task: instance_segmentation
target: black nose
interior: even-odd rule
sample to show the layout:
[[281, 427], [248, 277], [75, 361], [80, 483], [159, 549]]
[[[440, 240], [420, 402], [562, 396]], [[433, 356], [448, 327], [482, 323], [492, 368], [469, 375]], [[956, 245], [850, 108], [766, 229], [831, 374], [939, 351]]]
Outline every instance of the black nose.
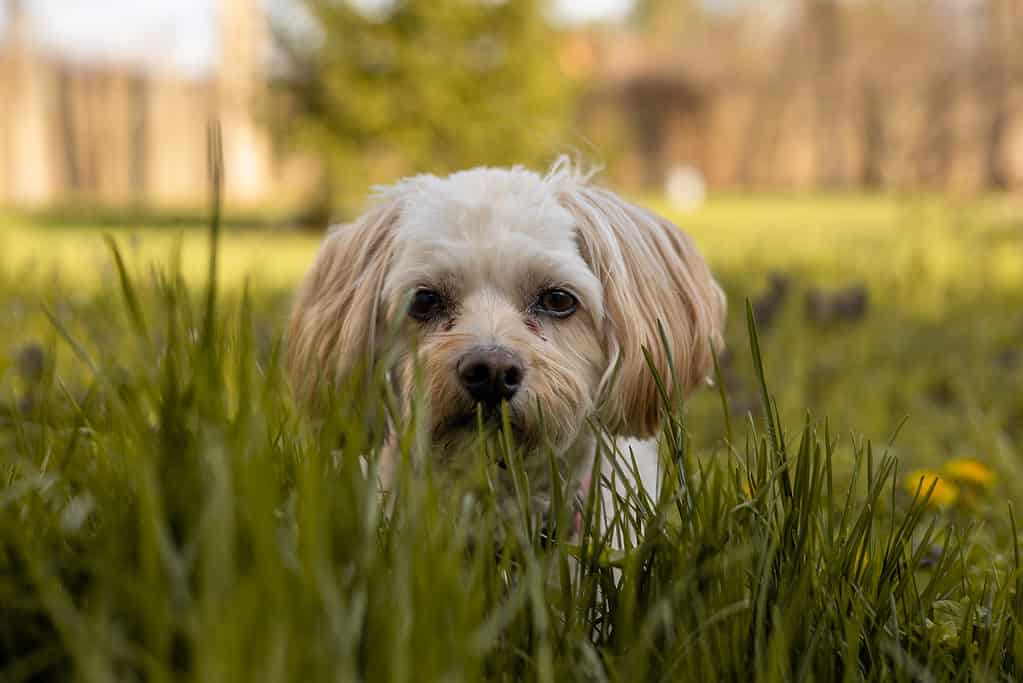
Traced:
[[502, 400], [510, 400], [516, 393], [521, 385], [524, 373], [524, 369], [521, 359], [515, 354], [501, 347], [484, 347], [470, 350], [458, 361], [457, 370], [461, 383], [475, 401], [489, 407], [497, 407]]

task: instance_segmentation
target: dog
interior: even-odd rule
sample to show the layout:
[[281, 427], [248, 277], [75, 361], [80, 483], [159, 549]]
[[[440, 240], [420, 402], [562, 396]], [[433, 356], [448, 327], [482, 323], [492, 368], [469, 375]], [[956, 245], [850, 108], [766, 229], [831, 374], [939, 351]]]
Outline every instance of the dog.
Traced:
[[[287, 362], [292, 386], [301, 402], [312, 402], [323, 384], [336, 385], [351, 377], [358, 359], [382, 355], [381, 340], [389, 321], [400, 321], [402, 348], [393, 354], [388, 376], [407, 412], [419, 379], [433, 455], [442, 470], [457, 475], [478, 466], [480, 419], [485, 430], [498, 431], [506, 414], [538, 513], [549, 505], [552, 477], [548, 453], [553, 452], [565, 478], [587, 495], [593, 486], [587, 481], [600, 437], [595, 422], [616, 440], [613, 451], [629, 457], [625, 476], [613, 477], [613, 462], [605, 462], [603, 473], [619, 482], [617, 491], [639, 486], [655, 499], [658, 489], [658, 433], [664, 406], [649, 360], [675, 402], [709, 380], [715, 351], [721, 347], [726, 304], [724, 294], [688, 235], [665, 219], [591, 183], [591, 176], [562, 156], [544, 175], [517, 166], [508, 169], [479, 167], [445, 176], [419, 175], [377, 189], [373, 205], [353, 223], [334, 228], [325, 239], [295, 298], [287, 335]], [[380, 485], [386, 490], [400, 451], [392, 433], [381, 452]], [[504, 470], [498, 489], [510, 499], [514, 497], [512, 475]]]

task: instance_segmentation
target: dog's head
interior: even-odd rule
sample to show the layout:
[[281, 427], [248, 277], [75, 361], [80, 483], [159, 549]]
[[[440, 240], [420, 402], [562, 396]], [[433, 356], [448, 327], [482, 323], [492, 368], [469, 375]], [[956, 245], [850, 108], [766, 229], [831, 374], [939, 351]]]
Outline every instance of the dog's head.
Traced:
[[713, 348], [720, 343], [725, 303], [723, 294], [689, 238], [670, 222], [588, 183], [586, 177], [561, 160], [545, 177], [522, 169], [474, 169], [445, 177], [417, 176], [380, 190], [377, 205], [352, 224], [330, 233], [297, 296], [289, 333], [289, 359], [293, 385], [301, 397], [311, 398], [320, 382], [338, 382], [352, 371], [354, 361], [372, 353], [386, 321], [403, 318], [411, 343], [392, 372], [399, 393], [410, 396], [418, 366], [428, 402], [434, 442], [450, 452], [477, 435], [477, 409], [496, 421], [504, 404], [521, 444], [549, 443], [556, 451], [569, 448], [592, 415], [616, 435], [646, 437], [657, 431], [662, 401], [644, 355], [644, 348], [669, 391], [690, 392], [710, 375]]

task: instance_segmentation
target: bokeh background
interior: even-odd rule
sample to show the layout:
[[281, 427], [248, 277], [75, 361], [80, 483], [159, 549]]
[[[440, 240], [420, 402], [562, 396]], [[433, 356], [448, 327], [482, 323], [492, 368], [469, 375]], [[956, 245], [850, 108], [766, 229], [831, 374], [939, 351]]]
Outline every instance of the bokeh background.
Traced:
[[[174, 262], [193, 285], [204, 282], [207, 260], [207, 122], [218, 119], [224, 134], [226, 226], [219, 266], [225, 292], [250, 288], [265, 350], [279, 337], [289, 293], [308, 265], [325, 226], [358, 213], [371, 186], [415, 172], [440, 173], [472, 165], [521, 163], [541, 169], [561, 152], [603, 167], [600, 181], [669, 216], [694, 236], [729, 293], [731, 308], [722, 380], [735, 429], [759, 410], [747, 349], [744, 302], [749, 299], [761, 324], [768, 373], [785, 423], [797, 429], [808, 411], [844, 444], [867, 438], [900, 454], [913, 490], [921, 469], [943, 478], [935, 503], [971, 517], [1003, 516], [1005, 498], [1023, 500], [1023, 180], [1023, 4], [1016, 0], [240, 0], [5, 0], [0, 17], [0, 351], [4, 410], [16, 410], [31, 397], [31, 358], [59, 353], [53, 321], [116, 345], [111, 329], [117, 277], [103, 232], [123, 244], [130, 271], [143, 276]], [[691, 406], [693, 442], [706, 450], [722, 449], [723, 419], [716, 395], [705, 391]]]
[[[205, 176], [204, 122], [218, 116], [225, 127], [229, 199], [240, 208], [307, 202], [316, 183], [331, 199], [357, 201], [368, 184], [414, 171], [438, 171], [482, 163], [542, 163], [559, 151], [571, 150], [608, 166], [607, 179], [625, 189], [661, 192], [674, 176], [689, 167], [713, 190], [927, 189], [959, 193], [1012, 188], [1023, 182], [1023, 127], [1019, 126], [1021, 8], [1016, 0], [780, 0], [768, 3], [737, 0], [540, 0], [425, 3], [393, 0], [171, 0], [88, 2], [81, 0], [4, 0], [3, 27], [0, 198], [19, 206], [88, 203], [164, 208], [201, 205]], [[676, 184], [683, 195], [692, 179], [682, 174]]]

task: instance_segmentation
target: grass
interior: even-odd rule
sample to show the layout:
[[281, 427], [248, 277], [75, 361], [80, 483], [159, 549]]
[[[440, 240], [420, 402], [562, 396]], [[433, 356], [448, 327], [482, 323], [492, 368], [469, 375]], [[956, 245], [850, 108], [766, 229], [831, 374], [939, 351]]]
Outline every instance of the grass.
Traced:
[[[1006, 199], [976, 202], [828, 197], [814, 199], [726, 198], [678, 220], [695, 234], [731, 295], [730, 358], [722, 358], [720, 393], [705, 392], [665, 421], [666, 465], [676, 473], [658, 502], [633, 495], [619, 501], [620, 523], [641, 540], [620, 554], [588, 526], [579, 540], [562, 537], [572, 508], [559, 502], [548, 521], [497, 514], [484, 478], [437, 490], [427, 460], [411, 450], [390, 515], [384, 515], [357, 455], [371, 451], [389, 405], [385, 391], [338, 395], [328, 424], [313, 424], [294, 412], [277, 362], [284, 293], [306, 264], [316, 240], [295, 235], [225, 232], [219, 257], [221, 293], [212, 309], [205, 295], [205, 232], [187, 231], [174, 259], [174, 233], [114, 234], [127, 266], [122, 279], [104, 242], [88, 230], [53, 232], [14, 222], [1, 234], [6, 355], [0, 355], [3, 401], [0, 430], [0, 680], [482, 680], [1015, 680], [1023, 651], [1023, 606], [1015, 528], [1006, 499], [1019, 501], [1020, 369], [1010, 353], [1023, 345], [1023, 277], [1011, 256], [1023, 240], [1018, 211]], [[815, 323], [806, 318], [804, 294], [863, 281], [871, 300], [862, 320]], [[792, 282], [787, 296], [756, 334], [742, 312], [744, 298], [757, 299], [771, 271], [784, 271]], [[942, 473], [941, 481], [909, 471], [920, 466]], [[262, 266], [245, 285], [248, 263]]]
[[[125, 260], [137, 272], [144, 272], [154, 265], [164, 268], [180, 259], [181, 274], [188, 286], [197, 287], [204, 283], [207, 273], [206, 259], [208, 240], [204, 229], [194, 224], [175, 229], [147, 226], [135, 229], [88, 224], [50, 226], [19, 217], [0, 215], [0, 270], [12, 294], [42, 293], [79, 296], [85, 299], [110, 290], [116, 283], [116, 276], [103, 235], [110, 234], [121, 244]], [[308, 232], [277, 230], [254, 230], [235, 227], [223, 230], [218, 277], [231, 289], [239, 289], [247, 278], [258, 285], [260, 291], [284, 290], [294, 286], [311, 259], [322, 236]]]

